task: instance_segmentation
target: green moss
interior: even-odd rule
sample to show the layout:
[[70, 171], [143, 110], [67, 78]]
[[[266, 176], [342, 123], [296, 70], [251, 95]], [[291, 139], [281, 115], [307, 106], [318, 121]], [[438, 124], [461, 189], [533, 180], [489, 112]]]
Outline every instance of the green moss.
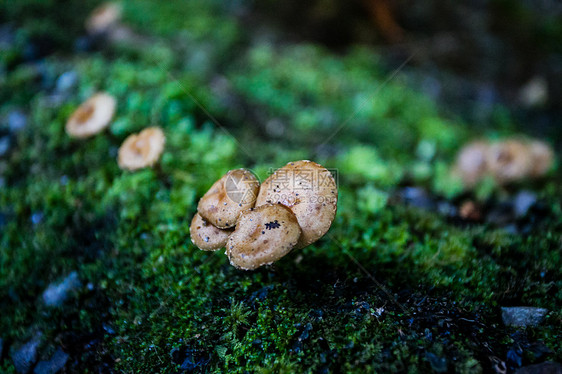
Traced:
[[[125, 19], [139, 31], [157, 37], [156, 50], [123, 52], [122, 47], [75, 56], [55, 55], [44, 61], [46, 73], [39, 72], [33, 65], [0, 60], [8, 74], [2, 76], [0, 116], [21, 107], [29, 114], [28, 128], [15, 135], [11, 150], [0, 162], [0, 226], [0, 338], [20, 342], [37, 329], [43, 330], [48, 347], [70, 340], [66, 333], [97, 338], [93, 348], [73, 356], [74, 371], [91, 372], [103, 362], [123, 372], [169, 372], [186, 365], [208, 372], [362, 372], [379, 371], [426, 372], [432, 369], [425, 352], [447, 357], [450, 371], [471, 373], [489, 370], [488, 355], [503, 357], [513, 343], [512, 330], [501, 325], [500, 305], [542, 305], [552, 311], [542, 325], [525, 331], [530, 341], [542, 341], [552, 352], [549, 359], [562, 360], [560, 303], [562, 299], [560, 242], [562, 215], [558, 172], [554, 172], [543, 186], [533, 186], [547, 207], [542, 220], [532, 223], [526, 234], [512, 234], [484, 223], [464, 226], [435, 213], [397, 204], [391, 197], [400, 184], [413, 182], [438, 195], [455, 200], [463, 190], [448, 170], [456, 151], [465, 139], [479, 136], [399, 77], [382, 86], [388, 74], [379, 55], [361, 46], [339, 55], [313, 45], [249, 43], [245, 28], [226, 14], [224, 6], [215, 2], [156, 2], [145, 0], [126, 4]], [[299, 158], [309, 158], [339, 170], [340, 196], [337, 216], [329, 235], [314, 245], [291, 254], [271, 267], [253, 272], [239, 271], [230, 266], [222, 250], [215, 253], [201, 252], [189, 241], [189, 224], [199, 198], [217, 178], [233, 167], [250, 167], [263, 181], [273, 169]], [[97, 90], [106, 90], [118, 98], [117, 116], [107, 131], [88, 140], [72, 140], [63, 132], [66, 119], [81, 101]], [[127, 135], [153, 125], [163, 127], [168, 139], [159, 167], [132, 173], [120, 171], [115, 160], [118, 147]], [[39, 301], [44, 288], [75, 269], [88, 287], [61, 308], [47, 309]], [[53, 78], [72, 68], [80, 77], [78, 88], [60, 105], [50, 104], [51, 91], [37, 83], [44, 73]], [[499, 108], [489, 137], [517, 130], [509, 113]], [[482, 202], [499, 193], [495, 185], [483, 184], [475, 194]], [[267, 133], [266, 122], [274, 118], [283, 123], [282, 133]], [[216, 90], [218, 70], [230, 82], [225, 89]], [[13, 372], [8, 359], [0, 364], [0, 371]], [[321, 144], [339, 127], [340, 131], [326, 144]], [[210, 120], [200, 105], [217, 118]]]

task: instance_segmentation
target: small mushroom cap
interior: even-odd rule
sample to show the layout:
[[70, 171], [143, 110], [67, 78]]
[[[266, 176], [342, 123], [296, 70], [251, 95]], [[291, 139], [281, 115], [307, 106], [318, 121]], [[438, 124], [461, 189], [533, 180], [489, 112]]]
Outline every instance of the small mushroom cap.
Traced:
[[517, 140], [508, 140], [497, 143], [491, 145], [487, 161], [488, 167], [490, 172], [499, 184], [504, 184], [520, 180], [529, 176], [532, 168], [532, 161], [530, 149], [524, 142]]
[[253, 173], [246, 169], [236, 169], [228, 172], [211, 186], [207, 193], [201, 198], [198, 204], [198, 210], [199, 214], [214, 225], [222, 229], [234, 227], [240, 214], [247, 209], [254, 207], [259, 188], [259, 182], [257, 178]]
[[475, 141], [464, 146], [458, 154], [455, 167], [455, 171], [460, 177], [466, 186], [471, 187], [481, 180], [482, 178], [488, 170], [487, 163], [490, 146], [488, 143], [481, 141]]
[[545, 143], [541, 141], [536, 140], [530, 142], [529, 146], [530, 152], [532, 159], [531, 176], [535, 177], [539, 177], [545, 175], [551, 168], [553, 164], [554, 159], [554, 155], [553, 151], [550, 146]]
[[298, 242], [301, 232], [297, 219], [290, 209], [280, 204], [267, 204], [259, 207], [244, 211], [239, 218], [235, 229], [227, 241], [226, 252], [231, 264], [237, 268], [247, 270], [252, 270], [264, 265], [270, 264], [280, 259], [291, 251]]
[[256, 207], [270, 203], [280, 203], [288, 207], [296, 216], [302, 230], [302, 234], [296, 248], [303, 248], [313, 243], [322, 237], [329, 229], [334, 219], [337, 209], [338, 191], [336, 183], [330, 172], [322, 166], [314, 162], [306, 160], [302, 160], [289, 163], [278, 170], [265, 180], [260, 189], [256, 203]]
[[116, 106], [116, 101], [114, 97], [106, 93], [97, 93], [80, 105], [70, 117], [66, 124], [66, 131], [69, 136], [76, 138], [87, 138], [100, 132], [108, 126], [115, 112]]
[[158, 160], [164, 149], [165, 140], [165, 136], [162, 130], [158, 127], [149, 127], [137, 134], [132, 134], [127, 137], [119, 149], [118, 156], [118, 164], [121, 169], [133, 171], [141, 168], [153, 166]]
[[229, 235], [232, 233], [232, 230], [223, 230], [216, 227], [204, 219], [200, 214], [196, 213], [192, 220], [190, 227], [190, 232], [191, 240], [199, 249], [207, 251], [214, 251], [226, 246]]
[[94, 9], [86, 20], [85, 25], [87, 32], [91, 35], [98, 35], [106, 33], [120, 22], [122, 13], [122, 8], [120, 4], [110, 2], [101, 5]]

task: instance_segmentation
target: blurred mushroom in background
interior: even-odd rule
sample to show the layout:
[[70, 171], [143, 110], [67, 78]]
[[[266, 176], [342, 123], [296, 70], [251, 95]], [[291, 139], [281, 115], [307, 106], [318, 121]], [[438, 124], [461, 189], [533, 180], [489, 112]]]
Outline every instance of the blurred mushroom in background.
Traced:
[[492, 177], [500, 186], [529, 179], [534, 179], [542, 177], [548, 173], [554, 164], [554, 153], [551, 147], [546, 143], [538, 140], [530, 139], [508, 138], [501, 141], [489, 143], [482, 141], [477, 141], [467, 144], [459, 151], [453, 171], [454, 174], [461, 178], [466, 188], [473, 188], [487, 176]]
[[137, 134], [133, 134], [127, 137], [119, 149], [118, 154], [118, 164], [121, 169], [132, 171], [147, 167], [152, 167], [159, 159], [164, 149], [165, 139], [164, 132], [158, 127], [149, 127]]
[[78, 107], [68, 120], [66, 124], [66, 131], [69, 136], [76, 138], [87, 138], [100, 132], [108, 126], [115, 112], [116, 106], [116, 101], [114, 97], [106, 93], [101, 92], [94, 95]]
[[111, 30], [117, 27], [121, 21], [122, 11], [122, 6], [117, 3], [109, 2], [101, 5], [94, 9], [85, 21], [85, 27], [89, 35], [96, 36], [106, 35], [111, 32]]

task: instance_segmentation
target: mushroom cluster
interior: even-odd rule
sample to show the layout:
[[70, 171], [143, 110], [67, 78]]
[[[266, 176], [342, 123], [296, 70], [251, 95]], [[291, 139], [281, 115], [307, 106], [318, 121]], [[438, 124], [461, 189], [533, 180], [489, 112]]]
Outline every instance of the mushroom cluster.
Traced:
[[272, 174], [261, 185], [253, 173], [245, 169], [231, 170], [218, 180], [200, 200], [190, 227], [191, 241], [202, 250], [217, 250], [226, 246], [226, 253], [231, 264], [237, 268], [245, 270], [252, 270], [279, 260], [292, 250], [306, 247], [323, 237], [329, 229], [336, 215], [338, 194], [336, 182], [330, 171], [315, 162], [304, 160], [289, 163]]
[[476, 141], [468, 144], [461, 149], [458, 155], [454, 171], [463, 181], [466, 187], [471, 188], [487, 176], [491, 176], [498, 184], [503, 185], [523, 180], [529, 178], [537, 178], [543, 176], [551, 169], [554, 159], [553, 151], [546, 143], [536, 140], [507, 139], [500, 142], [489, 143], [484, 141]]

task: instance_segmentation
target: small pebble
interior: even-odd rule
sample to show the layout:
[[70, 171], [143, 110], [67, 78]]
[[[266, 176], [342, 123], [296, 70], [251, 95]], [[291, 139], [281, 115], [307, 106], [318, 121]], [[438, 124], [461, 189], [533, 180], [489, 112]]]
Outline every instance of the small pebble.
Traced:
[[466, 201], [461, 205], [459, 209], [459, 213], [460, 217], [466, 220], [472, 221], [476, 221], [480, 220], [482, 215], [480, 209], [477, 204], [470, 200]]
[[520, 191], [515, 197], [513, 202], [513, 206], [514, 212], [517, 217], [524, 217], [532, 206], [536, 204], [537, 198], [535, 194], [529, 191]]
[[81, 287], [81, 283], [79, 279], [77, 271], [73, 271], [65, 278], [61, 282], [57, 283], [51, 283], [43, 293], [42, 297], [45, 304], [50, 307], [56, 307], [61, 306], [68, 297], [70, 293], [77, 291]]
[[34, 374], [54, 374], [58, 372], [63, 369], [67, 362], [69, 357], [70, 356], [59, 348], [58, 348], [50, 359], [46, 361], [40, 361], [36, 366], [34, 370]]
[[12, 352], [11, 356], [16, 372], [23, 374], [29, 372], [37, 359], [37, 354], [38, 348], [41, 342], [42, 334], [38, 332], [33, 338]]
[[11, 144], [10, 136], [9, 135], [5, 135], [5, 136], [0, 137], [0, 157], [1, 157], [7, 154], [10, 148]]
[[544, 319], [548, 311], [547, 309], [534, 307], [502, 307], [502, 319], [505, 325], [512, 326], [522, 327], [531, 326], [535, 326], [541, 323]]
[[434, 206], [434, 203], [425, 190], [421, 188], [415, 187], [406, 187], [399, 192], [400, 196], [406, 204], [423, 209], [431, 210]]
[[18, 132], [22, 130], [26, 127], [27, 123], [27, 117], [22, 111], [16, 110], [12, 110], [8, 115], [8, 124], [10, 131], [14, 132]]
[[59, 76], [56, 82], [55, 90], [59, 93], [64, 94], [68, 93], [71, 90], [77, 85], [78, 81], [78, 75], [75, 71], [71, 70], [64, 73]]
[[36, 212], [32, 214], [31, 218], [31, 222], [35, 225], [39, 224], [43, 219], [44, 215], [42, 212]]

